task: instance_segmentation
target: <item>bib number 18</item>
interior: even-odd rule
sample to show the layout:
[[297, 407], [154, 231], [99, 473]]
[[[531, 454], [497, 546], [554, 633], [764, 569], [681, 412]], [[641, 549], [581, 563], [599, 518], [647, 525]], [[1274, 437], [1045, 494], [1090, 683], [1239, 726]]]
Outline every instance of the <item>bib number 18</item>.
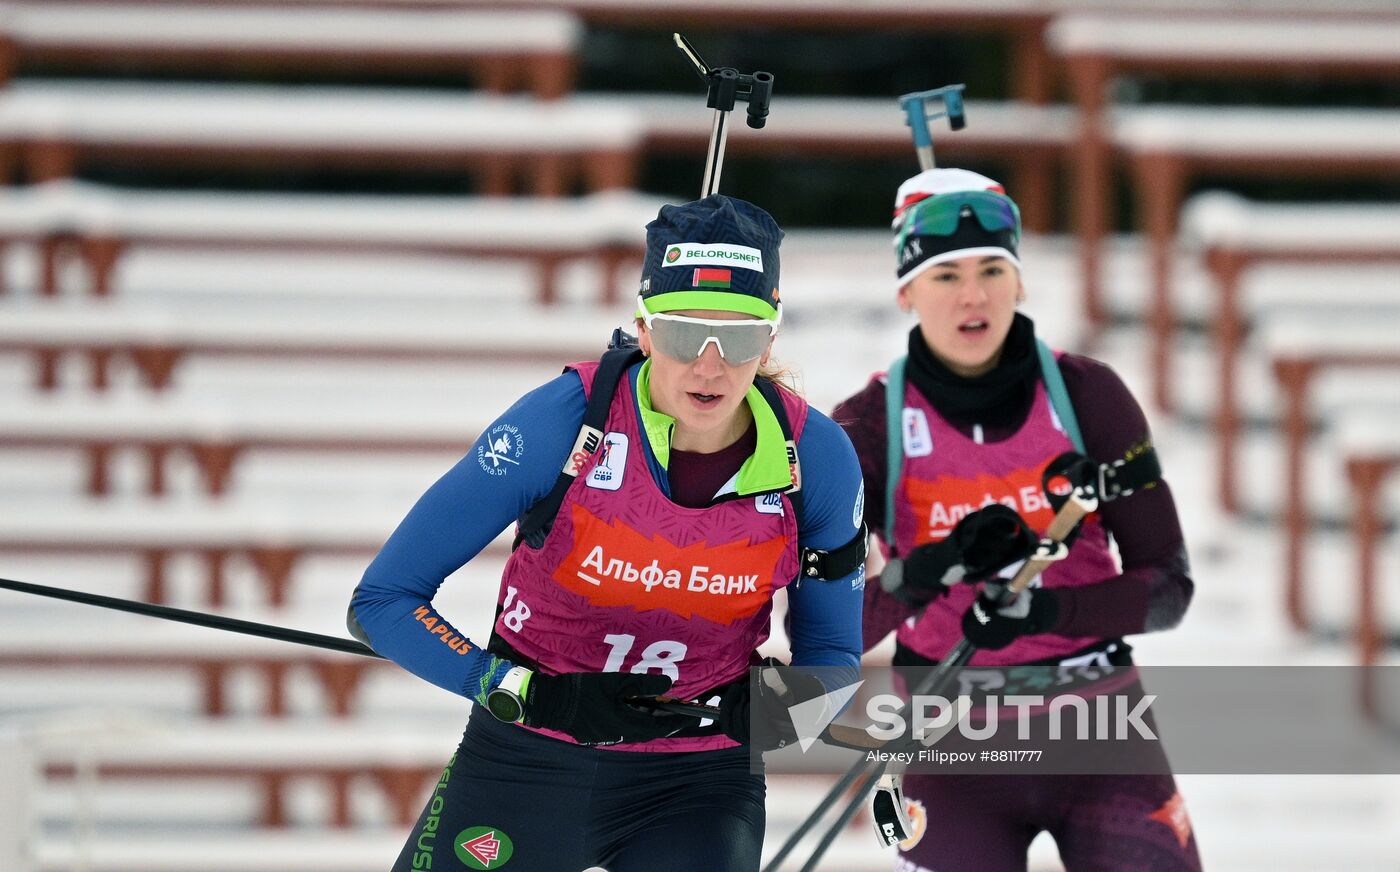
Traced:
[[[680, 681], [678, 665], [685, 657], [687, 646], [680, 641], [660, 640], [649, 644], [641, 653], [639, 658], [628, 671], [638, 674], [654, 670], [666, 675], [674, 682]], [[608, 634], [603, 639], [611, 650], [602, 671], [611, 672], [623, 671], [626, 660], [636, 641], [635, 636], [628, 634]]]

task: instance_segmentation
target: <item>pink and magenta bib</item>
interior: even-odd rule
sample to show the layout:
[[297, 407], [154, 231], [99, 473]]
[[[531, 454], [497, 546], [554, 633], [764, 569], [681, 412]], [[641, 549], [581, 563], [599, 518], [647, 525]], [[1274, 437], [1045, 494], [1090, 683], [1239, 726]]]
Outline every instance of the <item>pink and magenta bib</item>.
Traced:
[[[672, 503], [654, 480], [630, 382], [625, 376], [611, 401], [601, 448], [587, 461], [566, 494], [549, 534], [538, 551], [522, 544], [509, 558], [502, 582], [494, 631], [512, 648], [548, 672], [621, 671], [662, 673], [673, 678], [672, 696], [688, 699], [745, 676], [752, 652], [768, 637], [772, 595], [798, 576], [798, 524], [790, 500], [780, 493], [738, 497], [695, 510]], [[722, 734], [613, 747], [626, 750], [702, 750], [736, 745]], [[798, 396], [781, 391], [795, 441], [805, 421], [807, 405]], [[589, 392], [597, 364], [574, 365]]]
[[[905, 554], [918, 545], [945, 538], [965, 515], [991, 502], [1001, 502], [1016, 510], [1038, 532], [1044, 533], [1055, 513], [1042, 492], [1041, 475], [1049, 461], [1074, 447], [1055, 419], [1043, 381], [1038, 383], [1026, 423], [1008, 439], [988, 444], [978, 443], [944, 420], [912, 384], [906, 385], [903, 415], [903, 459], [895, 501], [894, 531], [898, 554]], [[941, 659], [962, 638], [961, 619], [977, 594], [973, 585], [957, 585], [947, 595], [931, 602], [916, 622], [903, 624], [897, 632], [898, 643], [930, 659]], [[1109, 547], [1107, 535], [1095, 514], [1086, 519], [1067, 557], [1044, 572], [1039, 583], [1050, 589], [1095, 583], [1120, 572]], [[977, 651], [971, 664], [994, 666], [1024, 663], [1068, 655], [1100, 640], [1091, 638], [1042, 634], [1023, 637], [1001, 651]]]

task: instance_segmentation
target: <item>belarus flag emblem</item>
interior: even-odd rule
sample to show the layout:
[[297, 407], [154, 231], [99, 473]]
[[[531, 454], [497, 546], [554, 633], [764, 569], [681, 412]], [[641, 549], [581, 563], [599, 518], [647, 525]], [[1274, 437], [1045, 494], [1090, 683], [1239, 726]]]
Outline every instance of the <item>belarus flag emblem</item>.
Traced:
[[731, 270], [726, 268], [695, 268], [692, 285], [697, 288], [731, 288]]

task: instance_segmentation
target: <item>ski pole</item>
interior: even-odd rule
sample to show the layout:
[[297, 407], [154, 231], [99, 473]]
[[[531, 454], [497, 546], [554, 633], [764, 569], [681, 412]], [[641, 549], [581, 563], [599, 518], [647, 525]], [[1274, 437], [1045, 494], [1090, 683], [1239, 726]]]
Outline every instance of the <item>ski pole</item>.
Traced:
[[[951, 130], [961, 130], [966, 123], [962, 93], [965, 88], [964, 84], [954, 84], [931, 90], [909, 93], [898, 98], [900, 106], [905, 115], [906, 122], [911, 129], [916, 153], [922, 170], [934, 169], [936, 165], [932, 139], [928, 124], [930, 120], [947, 116]], [[930, 100], [941, 102], [941, 109], [929, 109]]]
[[0, 588], [36, 595], [198, 626], [346, 653], [383, 659], [381, 655], [358, 641], [178, 608], [132, 600], [0, 578]]
[[701, 191], [701, 199], [717, 192], [721, 173], [728, 134], [728, 113], [734, 109], [736, 101], [747, 102], [747, 125], [755, 129], [762, 129], [766, 123], [774, 78], [771, 73], [760, 71], [744, 75], [731, 67], [710, 68], [690, 43], [680, 33], [673, 33], [673, 40], [678, 48], [691, 62], [707, 86], [707, 107], [714, 109], [712, 128]]
[[[1063, 541], [1081, 520], [1098, 506], [1097, 492], [1093, 485], [1076, 485], [1071, 496], [1058, 510], [1037, 550], [1018, 571], [1003, 594], [1003, 603], [1008, 604], [1042, 571], [1067, 553]], [[763, 867], [763, 872], [776, 872], [782, 862], [827, 813], [846, 786], [858, 779], [867, 766], [866, 760], [860, 760], [848, 772], [840, 789], [831, 791], [788, 838], [775, 856]], [[913, 690], [911, 697], [923, 695], [944, 695], [976, 649], [966, 638], [959, 641], [948, 654]], [[883, 774], [889, 762], [876, 762], [873, 777], [868, 777], [804, 866], [801, 872], [811, 872], [844, 826], [850, 820], [870, 789]]]

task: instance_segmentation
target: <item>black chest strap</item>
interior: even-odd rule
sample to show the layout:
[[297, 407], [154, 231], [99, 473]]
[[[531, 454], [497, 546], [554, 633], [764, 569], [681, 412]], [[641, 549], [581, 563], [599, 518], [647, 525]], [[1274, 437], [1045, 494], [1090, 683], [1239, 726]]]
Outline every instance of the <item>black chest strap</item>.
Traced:
[[[827, 550], [805, 547], [800, 548], [798, 582], [805, 579], [826, 580], [843, 578], [865, 563], [868, 533], [863, 521], [854, 538], [838, 548]], [[804, 514], [801, 467], [793, 432], [780, 392], [771, 379], [759, 378], [755, 385], [773, 410], [782, 430], [786, 445], [793, 483], [786, 493], [792, 505], [800, 529]]]
[[605, 424], [616, 389], [626, 371], [644, 357], [634, 337], [618, 328], [614, 333], [594, 375], [581, 427], [575, 442], [552, 488], [547, 495], [528, 509], [519, 519], [514, 547], [518, 547], [522, 541], [536, 549], [542, 546], [549, 533], [566, 493], [593, 454], [600, 448]]

